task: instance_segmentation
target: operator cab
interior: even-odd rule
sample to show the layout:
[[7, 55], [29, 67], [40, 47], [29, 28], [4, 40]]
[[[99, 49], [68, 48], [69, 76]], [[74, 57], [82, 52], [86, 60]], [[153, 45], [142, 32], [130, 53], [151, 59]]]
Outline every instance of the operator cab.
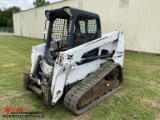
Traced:
[[52, 59], [56, 58], [60, 51], [65, 51], [72, 48], [76, 47], [85, 43], [96, 39], [100, 37], [101, 37], [101, 32], [100, 19], [98, 15], [98, 14], [93, 13], [77, 9], [69, 7], [64, 7], [62, 8], [53, 10], [45, 11], [46, 16], [49, 21], [50, 21], [48, 31], [48, 35], [46, 43], [46, 50], [50, 52], [46, 52], [49, 53], [50, 53], [52, 57]]

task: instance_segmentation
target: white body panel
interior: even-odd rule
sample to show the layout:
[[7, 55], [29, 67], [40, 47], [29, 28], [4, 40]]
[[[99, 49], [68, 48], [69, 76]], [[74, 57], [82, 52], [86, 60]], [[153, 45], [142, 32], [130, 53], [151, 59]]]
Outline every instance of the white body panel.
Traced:
[[31, 73], [33, 73], [33, 70], [37, 61], [37, 59], [39, 55], [44, 56], [45, 49], [46, 43], [42, 44], [41, 44], [37, 46], [33, 46], [32, 48], [31, 59], [31, 65], [32, 65], [31, 69]]
[[113, 59], [115, 63], [119, 63], [123, 68], [124, 55], [125, 49], [125, 44], [123, 31], [122, 30], [119, 34], [118, 39], [118, 43], [116, 47], [117, 47], [115, 53], [112, 58]]
[[73, 68], [71, 68], [66, 77], [66, 83], [64, 84], [68, 85], [75, 82], [75, 78], [77, 82], [78, 81], [84, 79], [88, 74], [89, 73], [85, 71], [89, 71], [90, 73], [95, 71], [99, 68], [101, 63], [105, 62], [105, 60], [101, 60], [100, 59], [90, 62], [87, 63], [82, 65], [77, 66], [76, 64], [76, 67], [72, 69]]

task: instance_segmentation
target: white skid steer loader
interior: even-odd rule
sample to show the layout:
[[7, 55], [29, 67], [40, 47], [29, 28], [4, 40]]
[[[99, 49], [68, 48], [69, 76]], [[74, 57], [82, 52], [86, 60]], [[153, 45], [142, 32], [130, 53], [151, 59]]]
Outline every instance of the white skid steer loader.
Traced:
[[101, 28], [100, 19], [97, 14], [73, 8], [69, 7], [65, 7], [57, 9], [44, 11], [46, 16], [49, 22], [46, 42], [37, 46], [33, 46], [32, 50], [31, 61], [32, 65], [31, 70], [31, 74], [24, 74], [24, 86], [25, 90], [32, 91], [36, 93], [42, 97], [43, 101], [46, 106], [54, 105], [63, 95], [64, 97], [64, 103], [65, 107], [73, 113], [79, 115], [83, 113], [92, 107], [112, 94], [119, 90], [123, 82], [123, 73], [122, 73], [124, 54], [124, 35], [123, 31], [116, 31], [106, 34], [101, 34]]

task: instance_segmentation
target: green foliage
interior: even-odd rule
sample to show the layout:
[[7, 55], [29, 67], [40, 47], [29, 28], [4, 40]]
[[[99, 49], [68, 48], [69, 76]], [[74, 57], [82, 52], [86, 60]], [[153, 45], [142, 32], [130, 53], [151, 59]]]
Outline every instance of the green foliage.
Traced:
[[33, 0], [33, 5], [36, 7], [44, 6], [45, 5], [49, 5], [51, 3], [49, 1], [41, 0], [35, 0], [34, 2]]
[[0, 8], [0, 27], [13, 27], [13, 18], [12, 14], [17, 12], [21, 11], [20, 7], [12, 6], [14, 7], [6, 8], [8, 9], [4, 8], [2, 11]]

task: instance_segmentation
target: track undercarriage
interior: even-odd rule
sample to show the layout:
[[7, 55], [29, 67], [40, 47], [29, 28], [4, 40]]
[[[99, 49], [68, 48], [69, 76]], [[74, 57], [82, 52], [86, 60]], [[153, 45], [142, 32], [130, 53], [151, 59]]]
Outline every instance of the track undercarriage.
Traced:
[[106, 62], [95, 72], [91, 74], [82, 81], [69, 90], [64, 99], [64, 103], [65, 107], [73, 113], [78, 115], [83, 113], [103, 100], [118, 90], [119, 90], [123, 81], [122, 71], [121, 66], [115, 63]]

